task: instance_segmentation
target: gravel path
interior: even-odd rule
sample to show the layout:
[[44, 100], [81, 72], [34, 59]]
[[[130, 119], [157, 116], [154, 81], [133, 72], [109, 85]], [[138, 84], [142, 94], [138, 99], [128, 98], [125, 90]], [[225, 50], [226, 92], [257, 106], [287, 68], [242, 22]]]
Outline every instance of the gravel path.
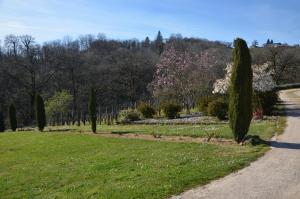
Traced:
[[186, 192], [179, 196], [172, 197], [172, 199], [244, 199], [300, 199], [300, 103], [300, 90], [294, 89], [293, 93], [299, 97], [299, 99], [289, 98], [288, 92], [284, 91], [280, 93], [281, 99], [286, 102], [286, 106], [288, 118], [288, 126], [283, 135], [272, 141], [272, 150], [263, 157], [246, 168], [236, 173], [230, 175], [222, 179], [213, 182], [205, 186], [193, 189]]

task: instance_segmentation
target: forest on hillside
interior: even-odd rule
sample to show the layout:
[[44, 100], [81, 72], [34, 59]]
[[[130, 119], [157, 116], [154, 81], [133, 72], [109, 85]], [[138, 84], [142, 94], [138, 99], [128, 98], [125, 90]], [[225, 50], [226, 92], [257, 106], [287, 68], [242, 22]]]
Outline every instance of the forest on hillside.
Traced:
[[[197, 102], [201, 97], [211, 95], [216, 80], [224, 77], [226, 72], [226, 65], [232, 61], [232, 43], [222, 42], [196, 38], [186, 38], [178, 34], [165, 39], [160, 32], [153, 41], [147, 37], [143, 42], [135, 39], [129, 40], [118, 40], [108, 39], [102, 34], [96, 35], [84, 35], [74, 39], [66, 37], [61, 40], [57, 40], [40, 44], [36, 42], [34, 37], [27, 35], [9, 35], [5, 37], [0, 49], [0, 112], [7, 116], [8, 107], [12, 102], [17, 108], [18, 126], [25, 126], [32, 125], [34, 121], [34, 101], [37, 94], [43, 95], [46, 105], [46, 109], [63, 101], [68, 102], [65, 110], [60, 110], [59, 114], [63, 114], [75, 122], [88, 113], [88, 94], [91, 87], [95, 88], [98, 112], [103, 112], [120, 110], [129, 107], [135, 107], [140, 101], [158, 105], [166, 101], [173, 100], [188, 108], [194, 107]], [[288, 83], [300, 82], [300, 47], [281, 44], [275, 44], [270, 39], [265, 44], [258, 46], [257, 42], [253, 42], [250, 49], [252, 56], [252, 63], [259, 65], [269, 63], [269, 70], [274, 70], [273, 78], [277, 85]]]

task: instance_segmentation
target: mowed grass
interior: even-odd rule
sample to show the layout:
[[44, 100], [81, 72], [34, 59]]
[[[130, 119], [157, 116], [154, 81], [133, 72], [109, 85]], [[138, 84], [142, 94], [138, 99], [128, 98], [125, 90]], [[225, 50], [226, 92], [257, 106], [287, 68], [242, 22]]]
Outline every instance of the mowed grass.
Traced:
[[139, 198], [166, 198], [195, 186], [205, 184], [214, 179], [219, 178], [245, 166], [259, 157], [266, 151], [268, 147], [258, 146], [221, 145], [201, 144], [175, 143], [109, 138], [73, 133], [40, 133], [36, 132], [16, 133], [7, 132], [0, 134], [0, 198], [112, 198], [116, 199]]
[[[139, 134], [151, 134], [155, 135], [178, 136], [205, 137], [211, 136], [217, 138], [223, 138], [232, 139], [233, 136], [228, 124], [224, 123], [218, 123], [220, 124], [208, 125], [203, 124], [189, 125], [97, 125], [97, 132], [100, 133], [108, 132], [118, 134], [130, 133]], [[284, 125], [286, 118], [282, 117], [277, 120], [264, 120], [260, 122], [253, 122], [250, 127], [249, 134], [252, 135], [259, 135], [263, 139], [269, 140], [275, 134], [283, 130], [281, 129], [277, 129]], [[89, 132], [91, 127], [87, 125], [79, 127], [75, 126], [70, 127], [72, 131], [79, 132]], [[50, 127], [51, 129], [55, 129], [57, 127]]]

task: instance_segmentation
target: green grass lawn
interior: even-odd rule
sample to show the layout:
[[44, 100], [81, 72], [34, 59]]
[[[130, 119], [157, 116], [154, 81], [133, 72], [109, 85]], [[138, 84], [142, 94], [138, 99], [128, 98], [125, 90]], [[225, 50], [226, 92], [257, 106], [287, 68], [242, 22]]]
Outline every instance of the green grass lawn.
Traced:
[[72, 133], [39, 133], [35, 132], [15, 133], [7, 132], [0, 134], [0, 198], [120, 198], [124, 199], [129, 198], [165, 198], [195, 186], [207, 183], [212, 180], [226, 175], [248, 164], [260, 156], [266, 151], [268, 147], [258, 146], [254, 147], [250, 146], [226, 145], [198, 144], [175, 143], [109, 138]]
[[[102, 132], [125, 133], [148, 134], [164, 135], [173, 136], [181, 136], [202, 137], [206, 137], [213, 133], [214, 137], [221, 138], [225, 138], [232, 139], [233, 137], [230, 129], [228, 124], [220, 123], [221, 124], [207, 125], [203, 124], [193, 125], [97, 125], [97, 132], [101, 133]], [[269, 139], [273, 136], [275, 132], [281, 132], [280, 126], [282, 126], [285, 121], [283, 117], [278, 120], [266, 120], [259, 122], [253, 122], [250, 127], [249, 134], [254, 135], [258, 135], [264, 139]], [[80, 132], [89, 132], [91, 126], [87, 125], [79, 127], [75, 126], [70, 127], [73, 131]], [[58, 127], [49, 127], [52, 129], [56, 129]]]
[[[90, 132], [89, 125], [78, 127], [63, 127], [72, 131], [65, 132], [59, 131], [62, 127], [47, 127], [46, 131], [52, 128], [52, 132], [41, 133], [35, 132], [20, 132], [16, 133], [8, 132], [0, 134], [0, 198], [135, 198], [165, 198], [195, 186], [205, 184], [212, 180], [222, 177], [249, 164], [263, 154], [269, 148], [262, 146], [242, 146], [229, 144], [225, 145], [207, 144], [175, 143], [115, 138], [109, 138], [80, 133], [81, 132]], [[208, 133], [214, 132], [218, 137], [227, 138], [232, 138], [228, 124], [220, 124], [214, 125], [104, 125], [98, 126], [98, 132], [115, 132], [168, 135], [181, 135], [199, 137], [207, 137]], [[250, 134], [258, 135], [267, 140], [276, 132], [282, 132], [285, 123], [284, 116], [278, 120], [268, 120], [251, 123]]]

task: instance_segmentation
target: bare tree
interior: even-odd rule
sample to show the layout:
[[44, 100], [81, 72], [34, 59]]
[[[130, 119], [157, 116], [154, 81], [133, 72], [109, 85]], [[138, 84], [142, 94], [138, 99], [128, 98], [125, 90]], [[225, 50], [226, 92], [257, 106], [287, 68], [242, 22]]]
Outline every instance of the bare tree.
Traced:
[[[30, 99], [30, 118], [32, 122], [34, 115], [34, 105], [35, 95], [42, 90], [45, 86], [51, 79], [54, 75], [57, 70], [57, 65], [53, 66], [50, 61], [50, 56], [47, 56], [41, 47], [41, 46], [35, 43], [35, 39], [29, 35], [18, 36], [11, 36], [7, 38], [7, 44], [13, 51], [13, 55], [8, 54], [6, 66], [5, 70], [5, 74], [15, 81], [20, 86], [24, 88]], [[16, 52], [20, 52], [18, 57]]]
[[19, 44], [20, 40], [19, 37], [16, 36], [11, 34], [11, 35], [6, 36], [4, 42], [7, 49], [10, 54], [12, 52], [14, 56], [17, 56], [17, 51], [20, 44], [20, 42]]

